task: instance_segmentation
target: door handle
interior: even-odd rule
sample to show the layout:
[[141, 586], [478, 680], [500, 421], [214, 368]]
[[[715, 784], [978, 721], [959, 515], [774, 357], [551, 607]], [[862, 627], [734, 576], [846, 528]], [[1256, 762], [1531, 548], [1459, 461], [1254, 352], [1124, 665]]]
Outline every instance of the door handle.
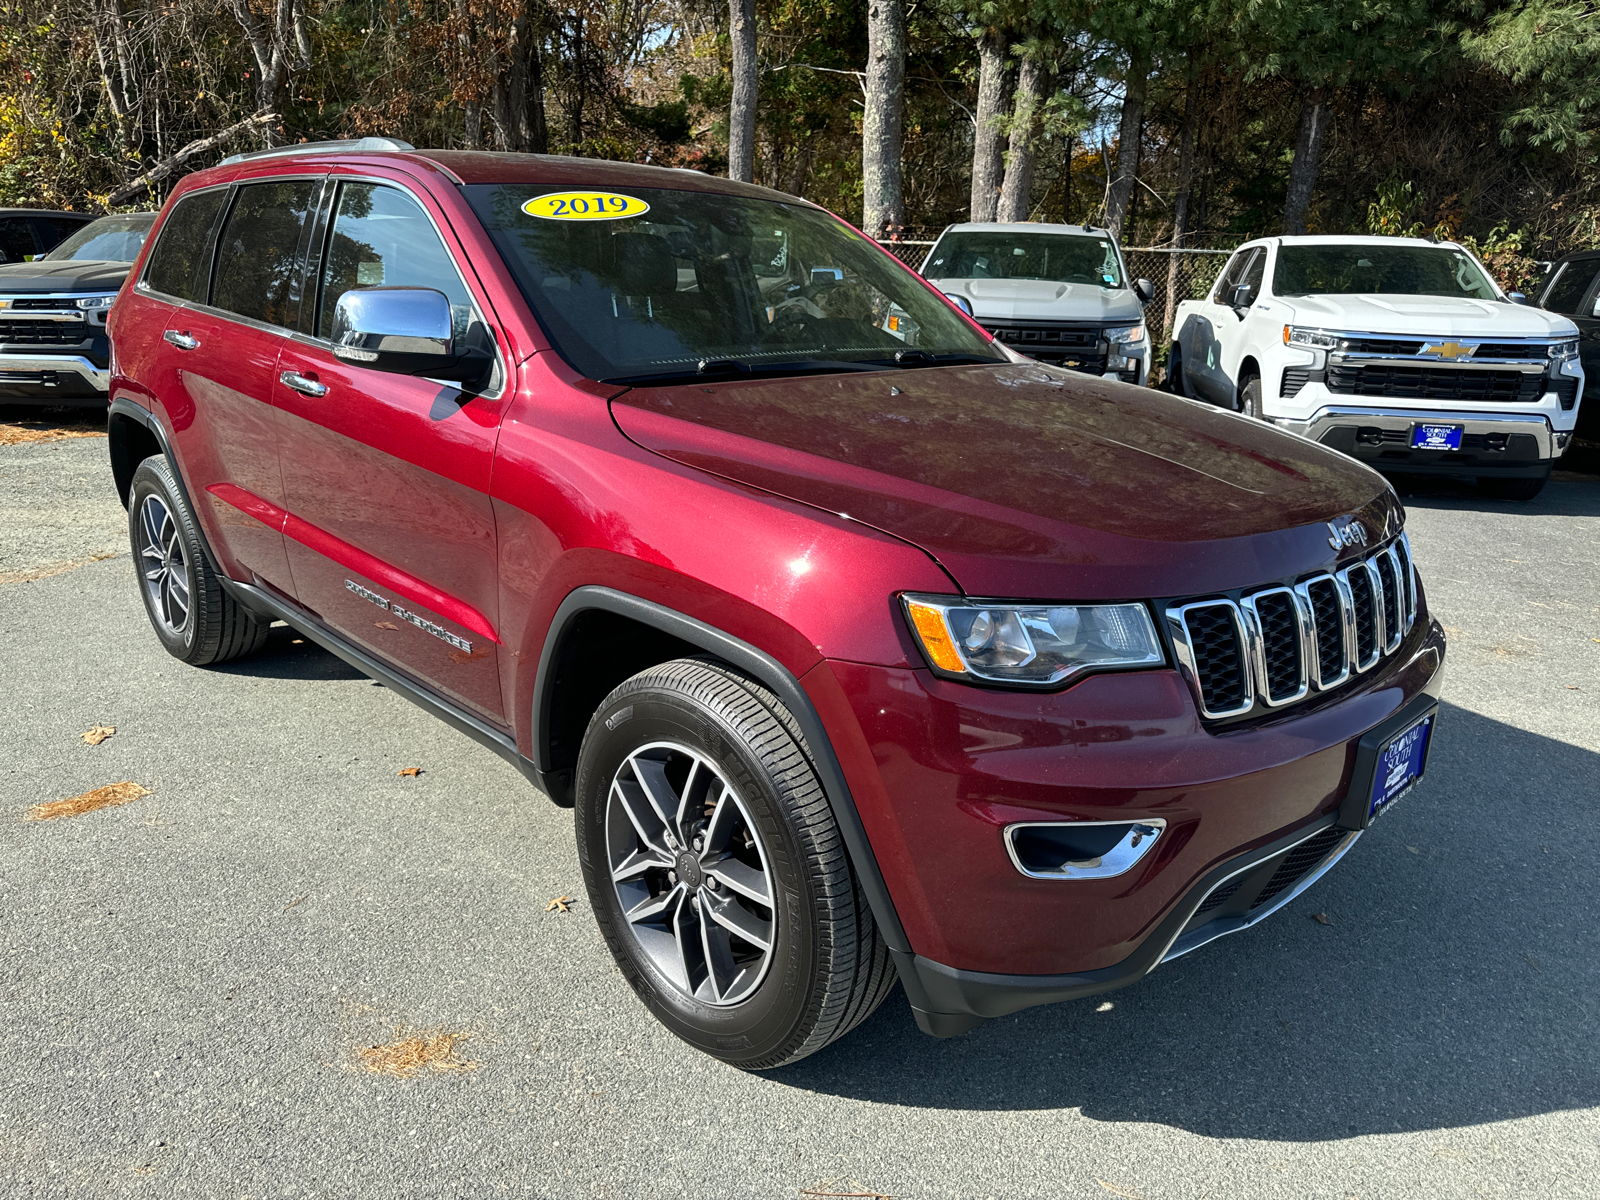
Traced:
[[170, 329], [163, 332], [163, 339], [175, 347], [182, 350], [193, 350], [200, 345], [199, 340], [188, 333]]
[[327, 386], [296, 371], [288, 370], [280, 373], [280, 379], [283, 384], [291, 389], [311, 397], [321, 397], [327, 394], [328, 390]]

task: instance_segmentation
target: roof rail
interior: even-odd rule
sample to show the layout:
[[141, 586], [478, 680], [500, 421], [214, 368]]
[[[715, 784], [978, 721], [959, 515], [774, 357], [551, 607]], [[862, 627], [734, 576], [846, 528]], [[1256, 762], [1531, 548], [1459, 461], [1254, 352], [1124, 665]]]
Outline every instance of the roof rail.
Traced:
[[406, 141], [391, 138], [370, 136], [357, 139], [349, 139], [309, 142], [235, 154], [225, 158], [220, 165], [228, 165], [242, 161], [304, 153], [338, 150], [361, 151], [408, 151], [416, 148]]

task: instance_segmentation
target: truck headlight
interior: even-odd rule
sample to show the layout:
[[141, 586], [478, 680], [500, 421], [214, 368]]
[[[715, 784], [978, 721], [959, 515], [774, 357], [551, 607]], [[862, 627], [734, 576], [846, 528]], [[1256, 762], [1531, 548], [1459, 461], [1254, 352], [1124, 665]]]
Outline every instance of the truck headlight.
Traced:
[[1032, 687], [1052, 687], [1088, 670], [1148, 668], [1163, 665], [1165, 657], [1149, 612], [1143, 604], [1081, 605], [1043, 605], [908, 593], [902, 597], [908, 620], [935, 674], [948, 678]]
[[116, 293], [106, 295], [82, 297], [76, 300], [76, 307], [82, 310], [101, 310], [110, 309], [116, 298]]
[[1107, 341], [1114, 344], [1132, 345], [1144, 342], [1147, 337], [1145, 324], [1141, 323], [1136, 325], [1105, 328], [1104, 335]]
[[1287, 325], [1283, 329], [1283, 344], [1309, 348], [1329, 350], [1339, 348], [1340, 339], [1337, 335], [1317, 329]]
[[1560, 362], [1567, 362], [1579, 358], [1579, 343], [1576, 339], [1551, 344], [1548, 348], [1549, 359]]

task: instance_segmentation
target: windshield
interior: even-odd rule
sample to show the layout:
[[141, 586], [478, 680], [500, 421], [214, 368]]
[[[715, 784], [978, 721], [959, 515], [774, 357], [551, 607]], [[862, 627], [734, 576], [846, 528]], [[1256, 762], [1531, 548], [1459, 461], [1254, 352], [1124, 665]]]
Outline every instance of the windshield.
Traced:
[[1092, 284], [1109, 289], [1122, 288], [1122, 273], [1114, 243], [1108, 238], [1083, 235], [986, 231], [964, 231], [945, 234], [936, 246], [921, 272], [929, 278], [980, 278], [1040, 280], [1080, 284]]
[[1278, 296], [1333, 294], [1374, 294], [1417, 295], [1499, 300], [1497, 292], [1473, 259], [1462, 250], [1445, 247], [1367, 245], [1282, 246], [1278, 254], [1271, 290]]
[[82, 260], [111, 261], [131, 263], [135, 260], [153, 223], [155, 214], [133, 214], [101, 218], [82, 227], [44, 256], [47, 261]]
[[1005, 361], [984, 336], [869, 241], [828, 215], [808, 206], [718, 194], [633, 187], [624, 192], [558, 190], [547, 185], [470, 185], [464, 190], [559, 353], [588, 378], [640, 385], [698, 375], [750, 373], [773, 375], [901, 367], [961, 361]]

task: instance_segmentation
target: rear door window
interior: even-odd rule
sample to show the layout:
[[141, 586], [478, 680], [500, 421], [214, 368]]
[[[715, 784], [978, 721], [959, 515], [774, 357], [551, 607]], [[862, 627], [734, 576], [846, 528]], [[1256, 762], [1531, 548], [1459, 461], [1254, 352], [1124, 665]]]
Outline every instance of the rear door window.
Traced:
[[20, 262], [37, 253], [39, 249], [29, 220], [25, 217], [0, 218], [0, 261], [15, 263]]
[[457, 339], [465, 336], [473, 319], [472, 301], [453, 260], [423, 208], [399, 188], [372, 183], [348, 181], [340, 185], [321, 274], [316, 336], [331, 338], [333, 313], [338, 300], [347, 290], [372, 287], [420, 287], [441, 291], [450, 301]]
[[186, 195], [175, 206], [164, 222], [145, 273], [145, 284], [151, 289], [185, 301], [204, 301], [210, 262], [211, 234], [221, 207], [229, 192], [225, 187]]
[[321, 181], [309, 179], [284, 179], [241, 186], [218, 241], [217, 263], [210, 304], [234, 314], [288, 328], [295, 327], [298, 318], [301, 239]]
[[1582, 308], [1582, 303], [1600, 269], [1600, 259], [1589, 259], [1569, 262], [1563, 265], [1543, 297], [1542, 307], [1550, 311], [1568, 315], [1593, 315]]

